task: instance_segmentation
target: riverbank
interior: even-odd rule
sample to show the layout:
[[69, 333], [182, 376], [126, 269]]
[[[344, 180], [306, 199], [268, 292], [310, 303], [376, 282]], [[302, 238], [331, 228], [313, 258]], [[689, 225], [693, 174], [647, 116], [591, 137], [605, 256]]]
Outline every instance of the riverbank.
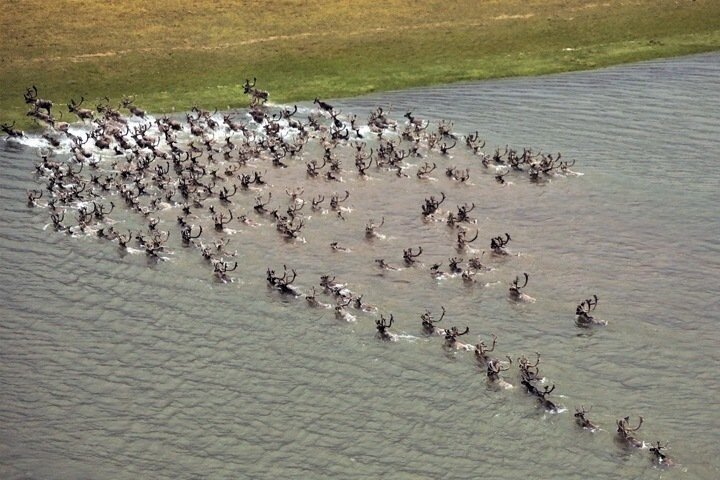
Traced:
[[242, 88], [246, 78], [258, 77], [257, 86], [270, 91], [273, 102], [353, 96], [378, 91], [471, 80], [592, 69], [616, 64], [716, 50], [720, 49], [720, 3], [712, 0], [682, 1], [649, 0], [598, 2], [567, 0], [479, 2], [472, 0], [445, 2], [424, 1], [350, 2], [304, 1], [265, 2], [261, 9], [250, 2], [199, 0], [188, 6], [177, 2], [158, 2], [140, 7], [129, 1], [107, 2], [60, 0], [49, 3], [32, 0], [5, 6], [1, 23], [5, 34], [0, 40], [4, 57], [0, 62], [0, 121], [31, 127], [21, 95], [34, 83], [42, 96], [56, 101], [56, 111], [66, 110], [64, 103], [84, 97], [88, 109], [107, 95], [114, 103], [125, 95], [134, 95], [139, 106], [154, 112], [184, 111], [195, 105], [223, 109], [248, 105]]

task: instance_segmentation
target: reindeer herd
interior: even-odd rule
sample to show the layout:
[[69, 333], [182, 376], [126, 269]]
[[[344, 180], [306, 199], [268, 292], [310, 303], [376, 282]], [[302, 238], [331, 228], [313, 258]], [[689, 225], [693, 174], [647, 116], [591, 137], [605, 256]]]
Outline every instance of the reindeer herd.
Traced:
[[[284, 196], [265, 180], [268, 167], [278, 176], [286, 169], [302, 169], [309, 185], [339, 186], [352, 171], [362, 181], [373, 175], [410, 178], [428, 185], [440, 162], [448, 163], [452, 150], [466, 148], [482, 175], [491, 174], [493, 189], [512, 186], [508, 176], [544, 184], [552, 179], [580, 175], [571, 169], [575, 162], [560, 161], [563, 156], [506, 147], [487, 154], [478, 132], [463, 136], [453, 131], [453, 123], [443, 119], [431, 130], [431, 122], [406, 111], [403, 122], [394, 121], [381, 106], [372, 111], [363, 125], [356, 115], [345, 115], [317, 97], [305, 119], [296, 108], [268, 107], [269, 93], [256, 87], [257, 79], [242, 86], [250, 105], [246, 115], [220, 114], [193, 107], [183, 121], [165, 116], [153, 118], [135, 104], [135, 97], [123, 97], [115, 108], [107, 97], [92, 108], [84, 108], [85, 98], [72, 99], [65, 105], [77, 122], [63, 122], [52, 101], [40, 98], [34, 85], [23, 94], [29, 115], [44, 130], [34, 173], [41, 187], [27, 191], [27, 206], [46, 208], [53, 231], [71, 236], [93, 236], [116, 245], [121, 253], [143, 253], [154, 263], [178, 254], [167, 242], [176, 237], [180, 251], [196, 252], [206, 262], [213, 277], [220, 283], [232, 283], [242, 254], [231, 246], [231, 235], [238, 229], [272, 225], [284, 241], [306, 243], [303, 231], [316, 220], [310, 213], [335, 216], [341, 223], [354, 210], [346, 206], [353, 195], [349, 189], [333, 188], [333, 193], [304, 199], [305, 186], [284, 189], [287, 203], [277, 201]], [[421, 258], [426, 253], [421, 245], [404, 248], [396, 266], [379, 257], [373, 263], [381, 271], [426, 270], [435, 280], [457, 278], [472, 286], [479, 275], [496, 269], [490, 265], [515, 254], [507, 245], [513, 240], [508, 232], [489, 238], [487, 263], [483, 263], [485, 252], [472, 247], [481, 234], [474, 217], [477, 204], [464, 202], [446, 209], [447, 194], [441, 190], [427, 196], [416, 214], [421, 222], [443, 224], [453, 232], [454, 246], [461, 255], [426, 267]], [[557, 387], [540, 374], [540, 353], [533, 362], [526, 357], [493, 357], [498, 338], [492, 334], [492, 344], [465, 342], [471, 328], [458, 326], [438, 327], [448, 313], [443, 306], [438, 319], [428, 310], [420, 315], [420, 334], [441, 339], [445, 351], [472, 352], [475, 364], [482, 370], [489, 386], [501, 390], [515, 387], [509, 373], [515, 364], [518, 384], [544, 412], [557, 413], [565, 410], [550, 397]], [[314, 287], [307, 293], [293, 284], [298, 277], [297, 271], [284, 265], [281, 274], [268, 266], [265, 279], [269, 288], [293, 297], [304, 298], [309, 307], [332, 309], [339, 320], [354, 322], [364, 312], [374, 317], [376, 336], [384, 342], [398, 341], [402, 335], [392, 330], [398, 323], [330, 275], [320, 277], [321, 294], [333, 298], [325, 304]], [[673, 466], [660, 442], [649, 445], [635, 437], [644, 418], [632, 429], [628, 416], [617, 421], [617, 439], [627, 448], [648, 448], [658, 466]], [[595, 295], [578, 303], [573, 320], [579, 329], [606, 326], [608, 321], [593, 317], [599, 298]], [[531, 304], [536, 300], [525, 292], [531, 276], [523, 271], [507, 284], [508, 301]], [[371, 219], [365, 224], [364, 239], [369, 242], [386, 240], [384, 216], [379, 223]], [[470, 183], [471, 170], [445, 166], [445, 181], [457, 185]], [[578, 426], [592, 432], [600, 428], [586, 417], [590, 411], [581, 406], [574, 415]], [[144, 226], [124, 230], [114, 215], [120, 211]], [[10, 142], [27, 136], [13, 124], [0, 124]], [[333, 252], [353, 253], [336, 241], [329, 244]], [[354, 170], [342, 164], [349, 159], [354, 163]]]

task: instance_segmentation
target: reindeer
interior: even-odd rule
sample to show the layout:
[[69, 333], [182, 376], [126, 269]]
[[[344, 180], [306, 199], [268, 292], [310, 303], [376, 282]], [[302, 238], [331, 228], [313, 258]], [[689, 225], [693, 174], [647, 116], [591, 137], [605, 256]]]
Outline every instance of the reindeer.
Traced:
[[580, 303], [576, 308], [576, 324], [581, 327], [588, 327], [594, 325], [607, 325], [607, 322], [603, 320], [599, 320], [590, 315], [590, 312], [596, 309], [598, 301], [597, 295], [593, 295], [593, 299], [587, 299]]
[[223, 187], [222, 191], [218, 194], [219, 196], [219, 200], [222, 202], [227, 203], [231, 203], [233, 202], [229, 199], [236, 194], [237, 190], [237, 185], [233, 183], [233, 190], [231, 194], [229, 190], [227, 187]]
[[145, 110], [141, 109], [134, 105], [134, 101], [135, 97], [130, 98], [126, 96], [121, 100], [120, 106], [127, 109], [134, 115], [141, 118], [145, 118], [146, 114]]
[[316, 97], [313, 102], [313, 104], [317, 104], [321, 110], [322, 109], [324, 111], [332, 114], [334, 110], [333, 106], [325, 102], [320, 100]]
[[507, 170], [501, 173], [502, 172], [497, 172], [497, 173], [494, 178], [499, 184], [503, 185], [507, 182], [503, 179], [510, 171], [509, 167]]
[[201, 225], [199, 227], [199, 231], [197, 235], [193, 235], [192, 231], [193, 225], [184, 224], [181, 230], [181, 238], [184, 246], [188, 246], [191, 240], [199, 238], [201, 236], [203, 229]]
[[103, 220], [105, 216], [113, 211], [115, 207], [114, 203], [111, 200], [110, 205], [111, 205], [110, 209], [106, 211], [105, 206], [101, 204], [98, 209], [97, 203], [93, 201], [93, 211], [89, 213], [94, 215], [97, 220]]
[[425, 198], [425, 203], [422, 207], [422, 213], [425, 218], [431, 215], [437, 211], [442, 203], [445, 201], [446, 197], [444, 193], [445, 192], [441, 192], [441, 199], [437, 200], [431, 195], [429, 199]]
[[540, 404], [546, 411], [555, 413], [559, 410], [556, 404], [550, 400], [546, 398], [549, 394], [555, 390], [555, 386], [554, 384], [550, 387], [546, 385], [542, 391], [536, 390], [537, 398]]
[[442, 155], [447, 155], [449, 151], [450, 150], [456, 146], [457, 142], [455, 140], [451, 146], [449, 146], [443, 142], [439, 147]]
[[245, 94], [251, 95], [251, 107], [255, 107], [262, 104], [266, 103], [269, 97], [269, 93], [267, 91], [261, 90], [255, 87], [256, 83], [256, 79], [254, 77], [252, 86], [247, 78], [243, 88]]
[[[565, 161], [561, 161], [558, 166], [558, 170], [564, 174], [576, 175], [580, 175], [579, 174], [571, 170], [571, 168], [575, 163], [575, 158], [574, 160], [573, 158], [572, 163]], [[559, 157], [558, 159], [555, 160], [559, 160]]]
[[32, 105], [35, 111], [42, 109], [46, 110], [48, 116], [51, 115], [51, 109], [53, 105], [52, 101], [40, 98], [38, 98], [38, 93], [37, 89], [34, 84], [33, 86], [27, 89], [24, 95], [25, 103]]
[[320, 286], [323, 287], [326, 292], [331, 292], [335, 294], [339, 294], [339, 293], [344, 287], [344, 285], [335, 282], [336, 277], [332, 275], [332, 279], [329, 274], [325, 274], [320, 276]]
[[56, 212], [52, 213], [50, 218], [53, 224], [54, 229], [57, 231], [66, 231], [67, 233], [71, 233], [68, 227], [62, 224], [65, 216], [65, 212], [64, 210], [59, 214]]
[[498, 236], [491, 239], [490, 247], [494, 255], [504, 256], [509, 255], [508, 250], [504, 247], [510, 242], [508, 241], [512, 240], [509, 234], [505, 232], [505, 240], [502, 236]]
[[27, 193], [27, 203], [28, 207], [31, 207], [38, 206], [37, 200], [39, 200], [43, 195], [43, 191], [41, 190], [28, 190]]
[[388, 270], [395, 271], [399, 270], [398, 268], [391, 265], [385, 262], [385, 260], [381, 258], [373, 260], [378, 266], [380, 268], [384, 270]]
[[300, 201], [301, 202], [294, 202], [289, 205], [286, 211], [287, 214], [290, 219], [293, 220], [298, 216], [303, 216], [301, 211], [304, 206], [304, 202]]
[[636, 428], [629, 428], [629, 421], [630, 417], [627, 416], [617, 421], [617, 438], [627, 446], [638, 448], [642, 448], [644, 444], [642, 441], [634, 437], [633, 434], [639, 430], [643, 422], [643, 417], [639, 415], [639, 422]]
[[404, 114], [404, 117], [408, 119], [409, 126], [412, 127], [412, 131], [415, 133], [418, 133], [428, 128], [430, 122], [426, 120], [423, 125], [423, 121], [413, 116], [411, 111], [409, 111]]
[[312, 287], [311, 293], [305, 295], [305, 299], [310, 306], [313, 307], [324, 308], [328, 309], [332, 307], [331, 305], [323, 303], [318, 300], [317, 301], [315, 287]]
[[214, 213], [213, 218], [214, 226], [216, 231], [223, 231], [225, 226], [233, 219], [233, 214], [231, 210], [228, 210], [228, 217], [223, 213]]
[[223, 123], [233, 132], [240, 132], [247, 133], [247, 127], [242, 123], [237, 122], [233, 119], [231, 115], [227, 114], [228, 115], [223, 115]]
[[213, 262], [214, 273], [218, 279], [224, 283], [228, 283], [232, 281], [231, 280], [227, 273], [236, 270], [238, 265], [237, 261], [234, 262], [233, 268], [229, 268], [229, 263], [222, 261], [217, 260]]
[[475, 236], [471, 239], [467, 239], [467, 230], [460, 230], [457, 235], [457, 250], [463, 250], [471, 243], [477, 239], [479, 234], [479, 230], [476, 230]]
[[370, 115], [368, 122], [368, 124], [373, 132], [377, 133], [380, 137], [385, 129], [395, 129], [397, 125], [395, 121], [389, 119], [384, 111], [382, 107], [377, 107]]
[[477, 271], [471, 269], [467, 269], [463, 271], [462, 270], [461, 276], [462, 280], [467, 284], [472, 284], [476, 282], [475, 278], [474, 278], [477, 273]]
[[448, 349], [459, 349], [470, 350], [473, 348], [471, 345], [462, 343], [457, 340], [460, 337], [469, 333], [469, 327], [467, 326], [463, 332], [460, 332], [456, 326], [450, 327], [452, 328], [444, 330], [445, 336], [444, 335], [445, 340], [444, 347]]
[[128, 231], [128, 235], [125, 237], [119, 234], [117, 236], [118, 244], [120, 248], [124, 250], [127, 249], [127, 246], [129, 242], [133, 239], [133, 232], [129, 230]]
[[376, 231], [384, 225], [384, 216], [383, 216], [380, 224], [375, 224], [373, 219], [366, 223], [365, 230], [365, 237], [369, 239], [374, 238], [384, 238], [384, 236]]
[[320, 174], [319, 170], [321, 170], [326, 164], [327, 162], [324, 158], [322, 166], [321, 164], [319, 167], [316, 160], [312, 160], [306, 164], [306, 169], [308, 176], [312, 177], [316, 177]]
[[[529, 359], [523, 355], [517, 359], [522, 381], [524, 382], [530, 382], [541, 381], [544, 379], [540, 376], [538, 367], [540, 360], [540, 354], [536, 351], [536, 359], [535, 364], [531, 363]], [[529, 386], [527, 390], [530, 390]]]
[[326, 198], [322, 195], [318, 195], [318, 197], [314, 197], [311, 201], [311, 207], [313, 211], [315, 211], [322, 210], [322, 206], [321, 206], [325, 199]]
[[336, 301], [336, 306], [334, 307], [336, 318], [344, 320], [347, 322], [353, 322], [357, 319], [353, 315], [349, 313], [346, 309], [351, 304], [353, 300], [350, 296], [346, 297], [340, 294]]
[[440, 120], [438, 124], [438, 135], [441, 137], [447, 137], [455, 139], [455, 135], [451, 131], [453, 126], [453, 122], [450, 122], [446, 120]]
[[476, 360], [480, 365], [485, 366], [493, 359], [487, 354], [494, 351], [496, 345], [497, 337], [496, 335], [492, 334], [492, 345], [489, 349], [487, 346], [482, 340], [475, 345], [475, 349], [474, 351]]
[[349, 197], [349, 191], [345, 190], [345, 197], [342, 199], [340, 199], [338, 194], [336, 193], [332, 193], [330, 201], [330, 205], [333, 210], [337, 210], [340, 209], [340, 203], [342, 203], [346, 201]]
[[441, 306], [442, 314], [440, 318], [436, 320], [433, 317], [431, 312], [426, 309], [425, 313], [420, 316], [422, 323], [422, 328], [424, 333], [430, 335], [445, 335], [445, 330], [436, 327], [435, 324], [441, 321], [444, 317], [446, 313], [444, 306]]
[[38, 109], [29, 111], [25, 115], [32, 118], [40, 125], [49, 126], [53, 128], [54, 130], [58, 130], [71, 136], [68, 132], [69, 124], [65, 122], [56, 122], [53, 116], [49, 114]]
[[463, 272], [463, 268], [459, 265], [463, 262], [463, 258], [453, 257], [449, 259], [449, 268], [451, 273], [454, 274], [460, 274]]
[[113, 108], [110, 104], [110, 100], [106, 95], [103, 99], [105, 103], [100, 102], [95, 104], [96, 111], [106, 120], [111, 120], [115, 122], [126, 124], [127, 120], [123, 116], [118, 109]]
[[155, 258], [159, 257], [158, 253], [164, 249], [165, 244], [169, 238], [169, 232], [164, 232], [153, 232], [152, 237], [146, 242], [144, 238], [138, 237], [143, 241], [146, 254], [151, 257]]
[[654, 461], [658, 463], [661, 466], [666, 467], [670, 467], [675, 466], [675, 462], [662, 452], [663, 449], [667, 448], [667, 444], [664, 446], [662, 446], [660, 441], [657, 441], [655, 446], [649, 448], [650, 453], [652, 453], [654, 457]]
[[79, 119], [83, 121], [88, 120], [92, 121], [94, 118], [94, 114], [92, 110], [88, 109], [80, 108], [80, 107], [84, 101], [84, 97], [81, 96], [81, 99], [79, 103], [76, 103], [73, 98], [67, 105], [69, 112], [77, 115]]
[[467, 147], [471, 148], [476, 155], [485, 145], [485, 140], [480, 143], [479, 138], [479, 131], [474, 131], [476, 132], [465, 137], [465, 142]]
[[269, 268], [267, 270], [267, 281], [270, 286], [277, 289], [282, 293], [287, 293], [295, 296], [299, 296], [297, 288], [291, 285], [297, 275], [296, 271], [292, 268], [292, 278], [288, 278], [289, 274], [286, 265], [283, 265], [284, 272], [282, 277], [276, 276], [274, 271]]
[[413, 253], [412, 247], [408, 249], [404, 249], [403, 253], [403, 257], [405, 264], [409, 266], [413, 265], [416, 261], [415, 259], [420, 256], [423, 252], [422, 246], [420, 246], [417, 253]]
[[[355, 160], [355, 165], [358, 171], [358, 173], [362, 178], [367, 177], [366, 170], [370, 168], [372, 164], [373, 160], [373, 150], [371, 147], [369, 155], [365, 155], [358, 149]], [[368, 160], [367, 164], [364, 160]]]
[[389, 329], [392, 325], [393, 321], [393, 316], [391, 313], [389, 321], [381, 314], [381, 318], [376, 321], [377, 337], [384, 341], [397, 341], [397, 335], [388, 331], [388, 327]]
[[511, 282], [509, 289], [509, 296], [514, 300], [526, 300], [531, 298], [524, 294], [521, 290], [523, 288], [527, 285], [529, 277], [527, 273], [523, 273], [525, 280], [524, 284], [521, 287], [519, 284], [519, 275]]
[[592, 431], [598, 430], [598, 427], [587, 418], [586, 414], [590, 412], [590, 410], [585, 410], [584, 406], [582, 406], [579, 410], [576, 406], [576, 412], [574, 415], [577, 424], [584, 429]]
[[491, 384], [503, 389], [513, 388], [512, 385], [500, 377], [500, 373], [508, 370], [512, 364], [512, 359], [507, 355], [508, 364], [504, 365], [501, 361], [495, 358], [490, 359], [487, 363], [486, 373], [488, 382]]
[[446, 171], [447, 176], [458, 182], [462, 183], [467, 182], [470, 178], [470, 169], [466, 168], [465, 170], [461, 170], [457, 168], [452, 167], [452, 170]]
[[287, 221], [279, 221], [277, 225], [278, 230], [288, 239], [298, 239], [300, 232], [304, 225], [304, 221], [301, 219], [296, 223], [294, 218], [289, 224]]
[[267, 208], [266, 208], [269, 204], [271, 200], [272, 196], [272, 192], [268, 192], [268, 197], [267, 201], [263, 203], [262, 196], [260, 196], [256, 197], [255, 202], [254, 209], [257, 213], [262, 214], [264, 214], [268, 212]]
[[456, 222], [461, 222], [474, 223], [474, 220], [470, 218], [469, 213], [475, 209], [475, 205], [473, 202], [470, 207], [466, 203], [461, 206], [457, 206], [458, 212], [456, 218]]
[[434, 162], [430, 167], [429, 163], [425, 162], [425, 164], [421, 167], [420, 167], [416, 173], [417, 178], [422, 179], [427, 179], [427, 175], [428, 175], [433, 171], [436, 169], [436, 165]]
[[291, 192], [287, 187], [285, 190], [286, 195], [291, 198], [290, 199], [291, 204], [303, 205], [305, 203], [301, 197], [304, 192], [304, 187], [295, 187]]
[[8, 138], [20, 138], [25, 137], [25, 133], [23, 131], [13, 128], [16, 122], [13, 121], [12, 125], [5, 123], [0, 124], [0, 130], [7, 134]]
[[335, 241], [330, 243], [330, 246], [333, 251], [340, 252], [348, 253], [352, 251], [349, 248], [339, 245], [339, 242]]

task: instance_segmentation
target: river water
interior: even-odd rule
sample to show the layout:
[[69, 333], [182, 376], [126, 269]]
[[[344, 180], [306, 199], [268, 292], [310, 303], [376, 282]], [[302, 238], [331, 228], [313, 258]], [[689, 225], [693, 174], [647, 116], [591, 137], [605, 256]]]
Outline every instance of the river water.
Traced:
[[[407, 178], [373, 166], [363, 180], [353, 168], [353, 147], [338, 147], [343, 183], [306, 176], [305, 163], [323, 156], [317, 145], [309, 145], [283, 169], [264, 159], [241, 169], [263, 171], [268, 184], [256, 191], [238, 192], [229, 208], [261, 224], [255, 228], [233, 219], [225, 232], [214, 232], [208, 210], [195, 209], [192, 223], [204, 225], [204, 241], [228, 237], [238, 265], [230, 283], [219, 282], [197, 248], [181, 246], [174, 207], [155, 215], [171, 234], [164, 262], [118, 248], [117, 242], [54, 231], [46, 208], [27, 206], [26, 191], [47, 183], [33, 174], [40, 140], [0, 141], [0, 298], [0, 477], [5, 479], [264, 478], [672, 478], [720, 478], [718, 351], [720, 252], [720, 135], [720, 55], [711, 54], [577, 73], [417, 89], [332, 102], [336, 109], [364, 120], [378, 105], [402, 126], [406, 110], [431, 123], [428, 132], [447, 119], [461, 141], [445, 155], [425, 150], [423, 158], [405, 158]], [[510, 172], [502, 185], [460, 137], [478, 131], [486, 154], [509, 147], [562, 155], [579, 175], [544, 175], [534, 183], [526, 173]], [[514, 361], [503, 377], [516, 387], [505, 391], [489, 384], [471, 352], [443, 349], [443, 337], [423, 335], [419, 316], [429, 309], [437, 319], [443, 306], [447, 313], [440, 326], [470, 327], [466, 342], [498, 340], [493, 356]], [[320, 275], [330, 274], [379, 311], [365, 312], [347, 307], [355, 322], [267, 287], [266, 268], [281, 272], [284, 264], [298, 273], [294, 285], [304, 293], [316, 289], [319, 301], [335, 304], [332, 295], [321, 292]], [[290, 202], [284, 190], [303, 187], [304, 241], [283, 239], [270, 218], [253, 212], [255, 196], [274, 192], [270, 206], [283, 212]], [[445, 192], [444, 213], [474, 202], [468, 234], [479, 238], [465, 252], [455, 249], [457, 228], [422, 219], [421, 204]], [[520, 386], [516, 358], [541, 353], [540, 371], [560, 412], [548, 412]], [[616, 420], [645, 421], [635, 436], [648, 444], [668, 443], [667, 453], [680, 466], [660, 468], [648, 450], [628, 448], [616, 441]], [[428, 267], [437, 262], [447, 271], [449, 258], [481, 255], [490, 268], [466, 283], [458, 276], [432, 277]], [[589, 330], [575, 325], [575, 306], [594, 294], [600, 299], [593, 314], [609, 323]], [[120, 231], [144, 229], [146, 218], [128, 212], [120, 198], [112, 197], [118, 208], [108, 216]], [[310, 198], [347, 191], [343, 212], [310, 210]], [[516, 302], [508, 297], [508, 283], [527, 272], [525, 292], [536, 302]], [[395, 342], [378, 340], [375, 325], [380, 313], [394, 318]], [[591, 433], [576, 426], [572, 413], [583, 404], [600, 430]], [[509, 257], [490, 256], [490, 238], [510, 233]], [[365, 224], [383, 219], [382, 238], [365, 239]], [[449, 166], [470, 170], [470, 179], [461, 183], [444, 175]], [[424, 249], [415, 266], [404, 266], [403, 249]], [[439, 165], [426, 181], [414, 175], [424, 161]], [[381, 258], [400, 270], [382, 271], [373, 260]], [[76, 215], [69, 209], [65, 223], [72, 224]], [[332, 251], [331, 241], [350, 251]], [[298, 105], [305, 116], [313, 104]]]

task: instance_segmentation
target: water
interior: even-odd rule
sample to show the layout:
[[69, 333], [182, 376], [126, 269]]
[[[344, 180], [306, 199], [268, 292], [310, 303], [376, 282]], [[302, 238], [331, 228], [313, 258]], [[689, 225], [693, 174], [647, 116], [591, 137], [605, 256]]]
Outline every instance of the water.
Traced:
[[[255, 229], [233, 220], [229, 248], [239, 250], [232, 283], [219, 283], [197, 249], [181, 247], [175, 209], [158, 214], [161, 229], [172, 231], [167, 262], [121, 252], [116, 244], [89, 236], [75, 238], [53, 231], [46, 208], [27, 208], [25, 190], [44, 186], [32, 174], [39, 141], [0, 142], [1, 202], [0, 443], [0, 478], [477, 478], [717, 478], [720, 474], [716, 433], [720, 425], [717, 383], [720, 251], [718, 224], [720, 175], [715, 154], [720, 146], [720, 57], [714, 54], [539, 78], [502, 80], [399, 92], [333, 102], [336, 109], [363, 119], [379, 105], [402, 124], [404, 111], [433, 122], [450, 119], [457, 134], [479, 131], [489, 153], [506, 146], [561, 153], [584, 176], [558, 176], [535, 185], [522, 175], [507, 175], [512, 184], [503, 186], [459, 143], [447, 158], [435, 153], [409, 162], [407, 179], [371, 167], [368, 181], [357, 178], [349, 148], [337, 153], [343, 160], [343, 183], [307, 178], [304, 163], [322, 156], [315, 144], [282, 170], [262, 161], [242, 171], [262, 170], [270, 185], [259, 192], [238, 192], [230, 208], [263, 224]], [[541, 354], [541, 372], [556, 389], [550, 398], [567, 410], [547, 413], [519, 386], [516, 366], [503, 376], [517, 388], [500, 392], [488, 386], [471, 353], [444, 351], [441, 338], [422, 336], [419, 316], [429, 308], [437, 318], [443, 305], [448, 313], [440, 326], [469, 326], [471, 344], [497, 334], [497, 357]], [[446, 192], [445, 211], [470, 203], [480, 237], [471, 247], [487, 251], [491, 237], [511, 233], [511, 258], [482, 257], [495, 271], [478, 274], [471, 286], [459, 278], [433, 279], [428, 266], [471, 255], [454, 249], [456, 231], [439, 222], [423, 222], [420, 210], [424, 198]], [[330, 273], [386, 316], [393, 314], [398, 342], [380, 342], [374, 335], [378, 314], [349, 310], [357, 319], [350, 323], [267, 287], [265, 269], [282, 270], [283, 263], [298, 272], [295, 284], [303, 293], [319, 287], [320, 275]], [[349, 190], [344, 217], [305, 210], [304, 243], [282, 239], [271, 220], [253, 213], [254, 196], [274, 192], [271, 206], [283, 212], [289, 200], [283, 191], [304, 185], [303, 199]], [[615, 442], [615, 421], [627, 415], [646, 419], [637, 436], [648, 443], [670, 442], [669, 456], [682, 465], [669, 470], [653, 466], [648, 450], [627, 450]], [[574, 306], [595, 293], [601, 298], [594, 315], [609, 322], [608, 327], [586, 330], [574, 326]], [[509, 302], [507, 284], [525, 271], [530, 275], [526, 291], [536, 303]], [[114, 196], [118, 208], [110, 215], [119, 230], [142, 228], [146, 219], [129, 213]], [[581, 405], [593, 407], [589, 417], [603, 429], [592, 434], [575, 426], [572, 412]], [[384, 239], [365, 240], [365, 223], [385, 217]], [[470, 182], [463, 185], [444, 176], [445, 166], [470, 168]], [[422, 265], [404, 269], [402, 251], [423, 246]], [[424, 161], [438, 163], [433, 180], [419, 181], [413, 174]], [[217, 237], [207, 211], [197, 210], [206, 242]], [[373, 261], [379, 257], [403, 270], [382, 272]], [[351, 252], [333, 252], [328, 245], [335, 240]], [[319, 300], [333, 304], [333, 297], [318, 292]]]

